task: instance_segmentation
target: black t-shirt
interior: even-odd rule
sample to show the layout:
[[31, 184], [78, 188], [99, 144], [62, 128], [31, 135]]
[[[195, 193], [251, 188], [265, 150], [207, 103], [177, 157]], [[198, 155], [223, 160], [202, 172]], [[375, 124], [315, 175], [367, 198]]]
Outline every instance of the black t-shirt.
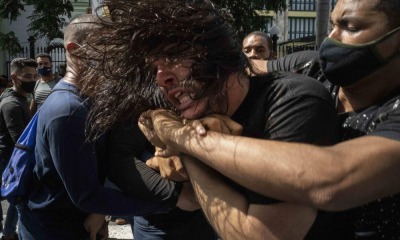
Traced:
[[127, 121], [117, 125], [107, 134], [108, 154], [107, 168], [108, 178], [118, 186], [123, 192], [137, 197], [144, 200], [159, 202], [172, 209], [168, 213], [162, 214], [151, 214], [143, 217], [149, 222], [149, 228], [157, 229], [165, 233], [163, 239], [172, 239], [176, 240], [185, 239], [217, 239], [217, 235], [209, 224], [201, 210], [193, 211], [185, 211], [175, 207], [183, 186], [181, 182], [176, 182], [161, 177], [159, 173], [147, 166], [144, 160], [148, 159], [154, 152], [154, 147], [145, 146], [149, 143], [139, 128], [137, 121]]
[[[271, 74], [267, 76], [251, 77], [249, 92], [241, 105], [232, 118], [243, 126], [244, 130], [243, 135], [255, 138], [279, 140], [289, 142], [301, 142], [319, 145], [331, 145], [335, 143], [339, 140], [339, 123], [333, 100], [327, 90], [321, 83], [303, 75], [296, 74], [288, 73]], [[307, 239], [319, 239], [316, 237], [330, 236], [334, 230], [330, 214], [319, 212], [317, 218], [316, 222], [308, 234]], [[248, 197], [249, 203], [256, 204], [272, 204], [278, 201], [261, 195], [245, 189], [236, 185], [236, 189], [240, 191]]]
[[[400, 239], [400, 194], [397, 194], [348, 211], [337, 213], [336, 217], [343, 231], [338, 237], [332, 239], [350, 239], [348, 232], [351, 231], [351, 239]], [[400, 88], [394, 90], [387, 97], [373, 105], [364, 109], [349, 113], [339, 113], [341, 127], [340, 138], [344, 141], [368, 135], [378, 136], [400, 141]], [[269, 71], [291, 71], [301, 64], [318, 58], [318, 52], [312, 51], [289, 54], [281, 60], [269, 61], [267, 66]], [[324, 78], [323, 83], [330, 92], [336, 103], [338, 102], [338, 87], [333, 85]]]
[[154, 154], [154, 146], [146, 151], [146, 144], [148, 142], [138, 126], [137, 120], [133, 120], [117, 124], [107, 135], [108, 154], [107, 169], [107, 177], [120, 188], [123, 192], [137, 197], [144, 200], [163, 202], [167, 206], [173, 208], [177, 202], [183, 184], [162, 178], [160, 174], [147, 166], [145, 161]]
[[11, 88], [6, 90], [1, 97], [0, 110], [0, 157], [8, 162], [15, 144], [18, 139], [29, 122], [30, 118], [29, 105], [27, 101], [27, 98], [19, 94]]
[[[341, 124], [341, 141], [344, 141], [364, 136], [378, 136], [400, 141], [400, 88], [396, 88], [386, 98], [371, 106], [351, 113], [340, 113], [339, 116]], [[356, 239], [400, 239], [400, 194], [381, 199], [354, 209], [347, 211], [341, 213], [343, 220], [347, 222], [351, 227], [356, 236]], [[337, 95], [338, 87], [332, 86], [329, 82], [325, 82], [326, 86], [330, 89], [332, 94], [337, 102]]]

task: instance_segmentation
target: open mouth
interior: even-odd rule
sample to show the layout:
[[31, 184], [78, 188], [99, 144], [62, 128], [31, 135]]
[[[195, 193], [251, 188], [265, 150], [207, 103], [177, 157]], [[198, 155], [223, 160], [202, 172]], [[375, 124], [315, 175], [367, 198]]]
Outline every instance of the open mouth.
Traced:
[[192, 101], [191, 95], [190, 94], [186, 94], [182, 91], [177, 92], [174, 96], [175, 100], [181, 104], [188, 103], [186, 102]]

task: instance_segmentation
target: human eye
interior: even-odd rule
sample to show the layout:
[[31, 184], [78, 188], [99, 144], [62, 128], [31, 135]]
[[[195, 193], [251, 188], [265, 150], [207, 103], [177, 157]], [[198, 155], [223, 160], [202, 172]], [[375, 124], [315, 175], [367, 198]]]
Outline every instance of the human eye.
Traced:
[[256, 47], [256, 52], [261, 53], [265, 52], [267, 50], [263, 47], [258, 47], [257, 49]]
[[360, 30], [360, 28], [354, 25], [348, 25], [347, 28], [348, 31], [354, 33], [361, 31]]

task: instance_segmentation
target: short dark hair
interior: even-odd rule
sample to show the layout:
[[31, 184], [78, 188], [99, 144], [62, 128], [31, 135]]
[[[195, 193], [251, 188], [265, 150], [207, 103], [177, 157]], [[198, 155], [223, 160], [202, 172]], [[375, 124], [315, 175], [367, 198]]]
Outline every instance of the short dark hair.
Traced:
[[400, 1], [398, 0], [380, 0], [376, 5], [376, 9], [383, 12], [387, 15], [388, 19], [388, 23], [390, 28], [393, 29], [400, 27]]
[[258, 36], [263, 38], [266, 39], [268, 45], [268, 49], [271, 51], [274, 49], [272, 49], [273, 47], [272, 40], [270, 36], [264, 32], [260, 31], [255, 31], [250, 33], [243, 39], [245, 39], [251, 36]]
[[37, 64], [35, 60], [30, 58], [17, 58], [13, 59], [10, 65], [11, 71], [12, 74], [22, 71], [23, 68], [27, 66], [30, 67], [37, 68], [38, 65]]
[[48, 58], [51, 63], [52, 63], [52, 56], [51, 58], [50, 54], [46, 53], [40, 53], [36, 55], [35, 58], [37, 61], [37, 58], [41, 57], [42, 58]]

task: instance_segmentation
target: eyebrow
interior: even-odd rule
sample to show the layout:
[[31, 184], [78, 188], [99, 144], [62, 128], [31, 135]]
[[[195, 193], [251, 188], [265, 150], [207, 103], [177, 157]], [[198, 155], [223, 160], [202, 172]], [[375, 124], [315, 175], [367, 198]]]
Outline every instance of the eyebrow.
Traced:
[[247, 48], [261, 48], [259, 47], [264, 48], [265, 48], [265, 46], [261, 44], [260, 45], [256, 44], [258, 45], [248, 45], [243, 47], [244, 49]]

